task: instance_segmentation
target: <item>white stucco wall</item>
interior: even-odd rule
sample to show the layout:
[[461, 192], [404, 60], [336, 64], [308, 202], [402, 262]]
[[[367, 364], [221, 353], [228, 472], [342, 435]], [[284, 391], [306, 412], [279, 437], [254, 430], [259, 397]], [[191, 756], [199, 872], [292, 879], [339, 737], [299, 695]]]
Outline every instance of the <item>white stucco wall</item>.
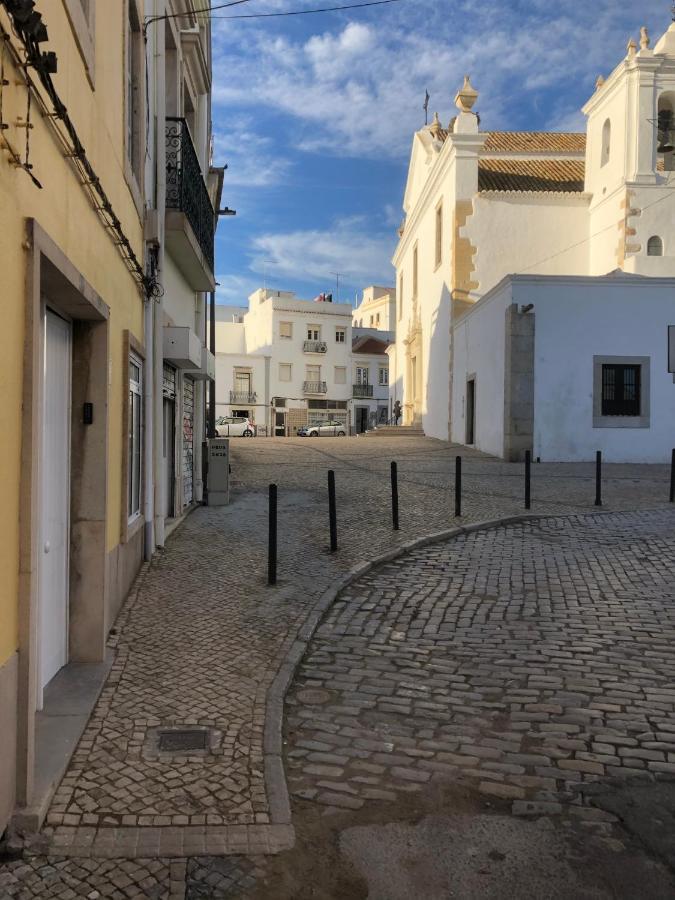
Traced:
[[555, 196], [544, 194], [482, 193], [474, 198], [474, 214], [470, 216], [462, 232], [478, 250], [474, 257], [475, 271], [472, 276], [479, 284], [475, 297], [483, 296], [509, 274], [524, 272], [555, 274], [588, 274], [588, 244], [584, 242], [588, 227], [588, 198], [579, 195]]
[[[476, 448], [499, 456], [503, 453], [504, 398], [505, 316], [508, 304], [533, 305], [535, 329], [533, 456], [546, 461], [592, 461], [598, 449], [607, 462], [667, 463], [675, 442], [675, 383], [667, 370], [667, 326], [675, 323], [675, 280], [625, 276], [596, 278], [521, 276], [506, 280], [462, 317], [454, 327], [453, 406], [452, 440], [464, 443], [466, 431], [464, 412], [467, 376], [476, 375]], [[594, 357], [649, 357], [649, 427], [596, 427], [593, 414], [594, 362]]]
[[[535, 325], [535, 408], [534, 455], [546, 460], [590, 461], [599, 449], [608, 462], [667, 462], [675, 442], [675, 384], [667, 369], [667, 325], [675, 323], [675, 280], [622, 280], [598, 279], [595, 284], [585, 279], [548, 283], [543, 294], [541, 284], [517, 284], [512, 291], [518, 303], [534, 303]], [[650, 357], [650, 428], [593, 428], [593, 356]]]
[[475, 376], [475, 405], [476, 413], [474, 446], [481, 451], [498, 456], [503, 454], [504, 406], [505, 318], [507, 308], [512, 301], [509, 284], [482, 300], [455, 325], [453, 333], [455, 351], [453, 373], [453, 412], [451, 440], [464, 445], [466, 438], [466, 384], [469, 377]]

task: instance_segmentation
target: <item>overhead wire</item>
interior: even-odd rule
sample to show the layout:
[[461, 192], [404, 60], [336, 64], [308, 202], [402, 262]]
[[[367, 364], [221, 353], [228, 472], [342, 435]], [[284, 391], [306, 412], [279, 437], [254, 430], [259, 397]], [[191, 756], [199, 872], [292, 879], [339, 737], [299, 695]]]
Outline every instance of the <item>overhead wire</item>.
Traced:
[[384, 5], [401, 2], [403, 0], [367, 0], [367, 2], [310, 9], [308, 10], [297, 10], [251, 14], [242, 14], [215, 16], [210, 17], [213, 19], [225, 20], [232, 19], [255, 19], [273, 17], [297, 16], [340, 11], [345, 10], [351, 10]]

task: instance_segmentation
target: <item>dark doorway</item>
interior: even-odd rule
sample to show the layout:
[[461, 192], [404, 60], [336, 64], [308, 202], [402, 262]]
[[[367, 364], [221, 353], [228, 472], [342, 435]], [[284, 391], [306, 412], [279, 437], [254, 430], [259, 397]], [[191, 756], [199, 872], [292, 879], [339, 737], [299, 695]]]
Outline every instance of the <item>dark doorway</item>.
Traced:
[[356, 432], [359, 434], [364, 433], [368, 427], [368, 407], [355, 407], [355, 420]]
[[286, 435], [286, 421], [285, 423], [286, 416], [285, 412], [275, 412], [275, 436], [282, 437]]
[[466, 445], [473, 445], [475, 441], [475, 379], [472, 378], [467, 380], [466, 403]]

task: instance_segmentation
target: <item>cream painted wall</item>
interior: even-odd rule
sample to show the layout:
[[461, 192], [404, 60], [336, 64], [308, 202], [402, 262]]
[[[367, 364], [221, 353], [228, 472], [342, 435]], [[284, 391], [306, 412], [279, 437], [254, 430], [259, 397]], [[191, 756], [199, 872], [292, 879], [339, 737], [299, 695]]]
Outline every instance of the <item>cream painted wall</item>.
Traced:
[[[110, 370], [108, 400], [109, 413], [108, 550], [120, 541], [122, 448], [122, 407], [126, 401], [122, 386], [123, 330], [129, 328], [139, 340], [143, 340], [143, 300], [108, 231], [104, 229], [77, 177], [73, 173], [47, 123], [33, 103], [30, 143], [33, 171], [44, 187], [38, 191], [25, 173], [10, 166], [6, 153], [0, 153], [0, 257], [3, 275], [3, 327], [0, 333], [0, 388], [4, 400], [0, 408], [0, 428], [4, 436], [0, 446], [0, 489], [4, 501], [0, 528], [0, 666], [17, 647], [18, 539], [22, 381], [26, 268], [27, 256], [23, 246], [25, 218], [33, 216], [110, 307]], [[50, 38], [47, 48], [57, 52], [59, 69], [54, 81], [79, 131], [89, 157], [139, 258], [143, 258], [142, 225], [124, 176], [123, 56], [124, 6], [118, 3], [96, 3], [96, 64], [95, 91], [91, 88], [62, 3], [41, 4]], [[3, 135], [23, 152], [25, 131], [14, 126], [18, 116], [26, 116], [26, 91], [6, 59], [6, 75], [12, 84], [4, 89], [4, 118], [11, 126]], [[7, 28], [8, 18], [0, 11], [0, 21]]]
[[588, 246], [584, 242], [588, 226], [588, 200], [573, 195], [568, 197], [552, 197], [528, 194], [496, 194], [480, 194], [474, 200], [474, 211], [462, 232], [478, 250], [474, 258], [475, 270], [473, 277], [480, 284], [475, 293], [476, 300], [485, 294], [506, 275], [524, 272], [555, 274], [586, 274], [588, 267]]

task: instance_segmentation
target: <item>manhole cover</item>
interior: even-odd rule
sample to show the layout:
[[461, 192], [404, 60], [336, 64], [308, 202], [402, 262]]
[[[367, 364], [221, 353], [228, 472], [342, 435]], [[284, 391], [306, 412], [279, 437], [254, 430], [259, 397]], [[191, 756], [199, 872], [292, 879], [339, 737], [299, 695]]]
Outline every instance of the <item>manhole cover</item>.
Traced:
[[159, 752], [202, 751], [208, 749], [208, 731], [200, 729], [191, 729], [187, 730], [180, 730], [164, 731], [159, 734]]
[[297, 698], [300, 703], [312, 705], [325, 703], [329, 701], [331, 696], [328, 691], [317, 688], [307, 688], [297, 691]]

